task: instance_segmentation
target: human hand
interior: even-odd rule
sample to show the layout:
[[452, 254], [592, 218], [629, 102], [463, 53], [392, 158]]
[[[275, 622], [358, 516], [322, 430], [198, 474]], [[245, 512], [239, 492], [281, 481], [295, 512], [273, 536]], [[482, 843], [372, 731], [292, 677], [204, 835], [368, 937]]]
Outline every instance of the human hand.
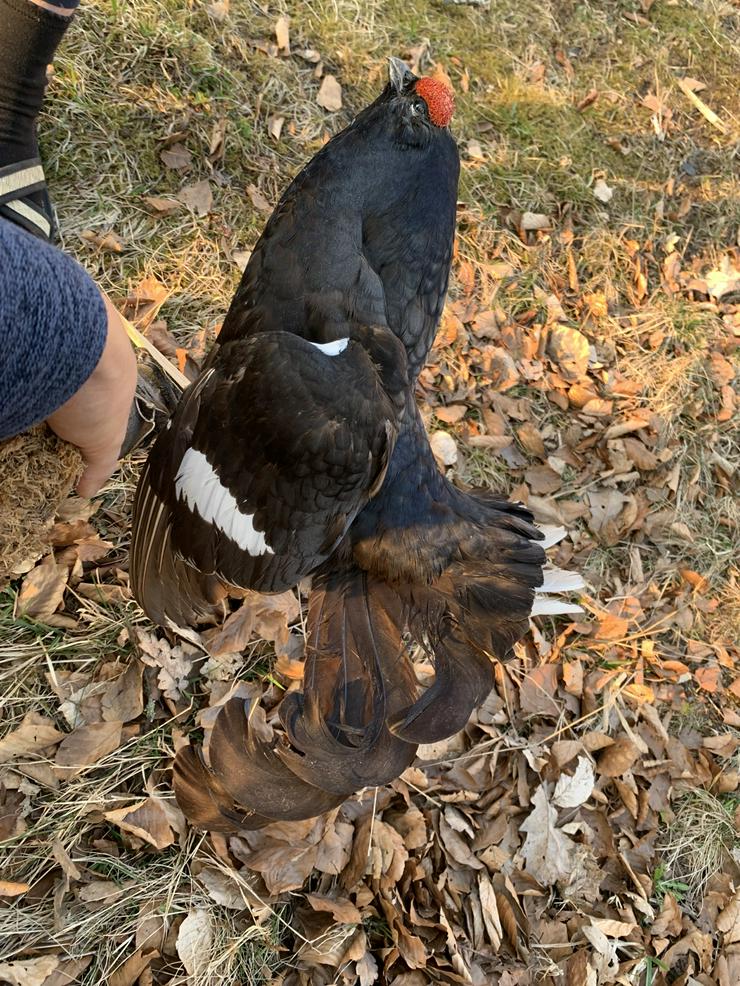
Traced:
[[80, 448], [85, 464], [85, 469], [77, 485], [79, 496], [90, 497], [100, 489], [116, 468], [127, 425], [136, 386], [137, 372], [136, 358], [120, 315], [104, 295], [108, 317], [107, 336], [102, 355], [92, 374], [78, 391], [46, 420], [56, 435]]

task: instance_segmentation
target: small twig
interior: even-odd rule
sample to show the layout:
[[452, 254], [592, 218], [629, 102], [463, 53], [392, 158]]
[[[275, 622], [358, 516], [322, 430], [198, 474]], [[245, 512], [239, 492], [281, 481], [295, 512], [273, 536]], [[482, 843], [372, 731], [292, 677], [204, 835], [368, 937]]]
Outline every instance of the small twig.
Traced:
[[699, 111], [709, 123], [715, 127], [723, 134], [727, 134], [727, 129], [725, 125], [719, 117], [704, 101], [700, 99], [683, 78], [679, 78], [676, 80], [680, 89]]
[[127, 333], [133, 345], [137, 348], [145, 350], [175, 385], [183, 391], [189, 387], [191, 381], [182, 373], [126, 318], [118, 311]]

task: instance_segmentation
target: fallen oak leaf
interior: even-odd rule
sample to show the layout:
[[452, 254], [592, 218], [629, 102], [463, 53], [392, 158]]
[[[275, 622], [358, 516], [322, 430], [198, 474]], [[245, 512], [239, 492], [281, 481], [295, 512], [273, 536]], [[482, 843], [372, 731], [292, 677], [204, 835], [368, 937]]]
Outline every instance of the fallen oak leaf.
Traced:
[[366, 951], [363, 957], [356, 962], [356, 973], [358, 977], [360, 986], [371, 986], [377, 981], [379, 974], [379, 970], [377, 962], [370, 951]]
[[192, 644], [184, 643], [171, 646], [167, 640], [157, 638], [154, 634], [138, 629], [136, 636], [140, 658], [145, 665], [159, 669], [158, 684], [165, 696], [175, 701], [181, 697], [182, 689], [186, 689], [194, 658], [200, 653]]
[[571, 856], [574, 844], [561, 830], [556, 827], [557, 813], [548, 800], [545, 785], [541, 783], [531, 798], [532, 810], [520, 827], [520, 831], [527, 833], [521, 851], [526, 863], [525, 869], [539, 883], [544, 887], [551, 886], [568, 878], [571, 868]]

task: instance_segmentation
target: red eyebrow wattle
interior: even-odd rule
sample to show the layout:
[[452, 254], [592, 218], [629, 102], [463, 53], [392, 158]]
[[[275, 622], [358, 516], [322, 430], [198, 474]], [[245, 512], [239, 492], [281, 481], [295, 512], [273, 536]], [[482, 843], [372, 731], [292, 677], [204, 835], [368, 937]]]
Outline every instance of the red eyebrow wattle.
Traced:
[[436, 126], [445, 127], [449, 124], [453, 114], [455, 100], [453, 91], [444, 83], [439, 80], [429, 77], [422, 77], [416, 82], [415, 89], [416, 93], [423, 98], [427, 105], [431, 122]]

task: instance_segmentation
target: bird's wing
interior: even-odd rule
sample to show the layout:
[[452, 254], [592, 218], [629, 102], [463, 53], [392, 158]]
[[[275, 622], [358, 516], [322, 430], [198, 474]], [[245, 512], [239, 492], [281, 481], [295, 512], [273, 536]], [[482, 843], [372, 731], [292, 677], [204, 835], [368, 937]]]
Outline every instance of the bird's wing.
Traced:
[[[356, 515], [382, 483], [403, 410], [404, 352], [389, 330], [377, 328], [363, 335], [318, 345], [286, 332], [263, 332], [223, 346], [199, 379], [186, 391], [173, 418], [154, 444], [137, 490], [130, 562], [133, 591], [150, 617], [157, 623], [185, 625], [208, 612], [223, 583], [264, 591], [280, 591], [294, 585], [332, 553]], [[383, 357], [399, 371], [384, 375], [377, 362], [378, 334], [382, 334]]]

